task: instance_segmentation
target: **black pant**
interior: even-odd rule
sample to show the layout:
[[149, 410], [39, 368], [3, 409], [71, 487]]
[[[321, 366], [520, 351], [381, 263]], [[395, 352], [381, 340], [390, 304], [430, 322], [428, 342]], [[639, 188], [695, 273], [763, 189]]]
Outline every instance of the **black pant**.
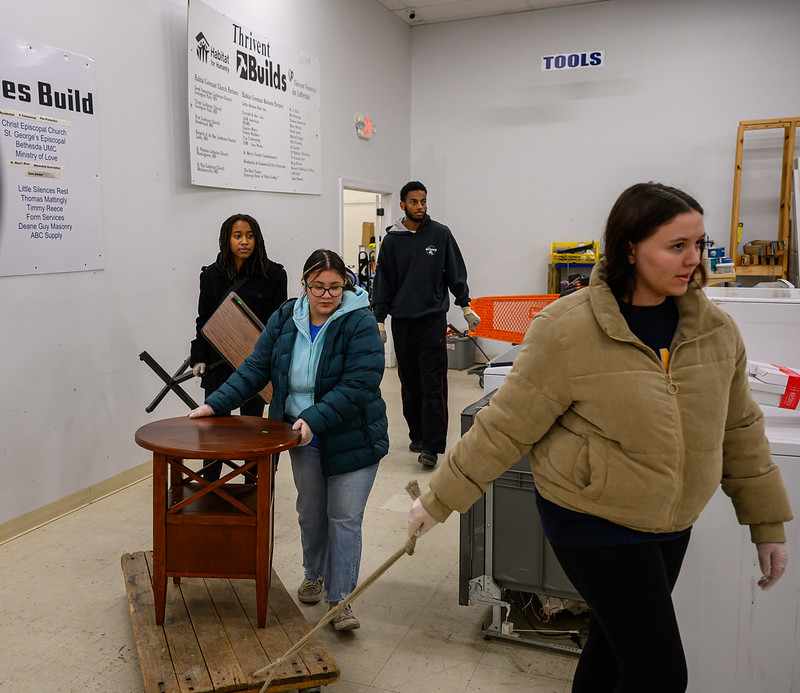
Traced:
[[[239, 411], [240, 415], [262, 417], [264, 412], [265, 404], [261, 397], [257, 395], [240, 406]], [[224, 460], [204, 460], [204, 466], [214, 463], [202, 475], [204, 479], [211, 482], [219, 480]], [[204, 388], [204, 392], [206, 398], [218, 388]], [[255, 473], [256, 469], [251, 470]]]
[[447, 406], [447, 391], [446, 314], [438, 313], [418, 318], [393, 318], [391, 325], [398, 366], [404, 417], [408, 423], [410, 441], [421, 443], [423, 450], [443, 454], [446, 444], [448, 415]]
[[689, 533], [675, 539], [664, 541], [602, 547], [569, 547], [553, 545], [554, 551], [566, 574], [591, 608], [589, 635], [577, 666], [572, 689], [573, 693], [684, 693], [688, 678], [685, 657], [672, 602], [671, 592], [677, 580], [689, 540]]

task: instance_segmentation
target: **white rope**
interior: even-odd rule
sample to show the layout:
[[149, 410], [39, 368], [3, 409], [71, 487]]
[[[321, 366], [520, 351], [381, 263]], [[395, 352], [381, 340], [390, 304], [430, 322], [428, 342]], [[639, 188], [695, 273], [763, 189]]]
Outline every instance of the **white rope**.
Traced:
[[[338, 603], [336, 607], [330, 610], [326, 614], [311, 631], [289, 649], [283, 656], [266, 666], [254, 672], [254, 678], [267, 673], [267, 677], [259, 692], [264, 693], [276, 675], [277, 668], [286, 662], [294, 654], [307, 644], [316, 633], [333, 619], [364, 591], [369, 587], [395, 563], [403, 555], [413, 555], [417, 537], [413, 536], [408, 539], [403, 547], [399, 549], [371, 574], [349, 595]], [[413, 480], [406, 485], [405, 489], [412, 499], [417, 499], [421, 494], [417, 480]]]

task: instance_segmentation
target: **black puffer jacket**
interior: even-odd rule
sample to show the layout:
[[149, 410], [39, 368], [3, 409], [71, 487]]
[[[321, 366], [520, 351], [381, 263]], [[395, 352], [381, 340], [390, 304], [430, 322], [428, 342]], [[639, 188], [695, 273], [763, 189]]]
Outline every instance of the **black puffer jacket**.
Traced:
[[[237, 275], [232, 281], [219, 265], [220, 256], [215, 262], [201, 270], [198, 315], [196, 322], [196, 337], [191, 343], [191, 366], [204, 361], [208, 366], [223, 358], [202, 335], [202, 328], [240, 277]], [[257, 275], [248, 279], [236, 289], [237, 293], [264, 325], [269, 318], [287, 299], [287, 275], [283, 266], [270, 260], [267, 276]], [[234, 372], [226, 362], [207, 373], [202, 379], [202, 385], [205, 390], [215, 390]]]

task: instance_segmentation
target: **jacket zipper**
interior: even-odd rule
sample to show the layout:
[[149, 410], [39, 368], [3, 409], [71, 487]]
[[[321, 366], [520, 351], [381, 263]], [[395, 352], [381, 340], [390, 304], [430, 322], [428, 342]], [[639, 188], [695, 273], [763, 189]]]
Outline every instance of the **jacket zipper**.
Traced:
[[676, 429], [678, 433], [678, 443], [680, 447], [680, 462], [678, 472], [678, 490], [670, 513], [669, 522], [669, 527], [673, 527], [676, 519], [678, 509], [682, 495], [680, 490], [682, 487], [685, 468], [685, 452], [684, 439], [677, 398], [679, 391], [679, 386], [672, 380], [671, 369], [677, 351], [683, 346], [715, 332], [720, 327], [717, 327], [701, 335], [697, 335], [677, 344], [669, 355], [668, 366], [665, 371], [665, 375], [667, 380], [667, 391], [672, 397], [672, 404], [675, 416], [676, 425]]
[[673, 527], [682, 495], [680, 491], [683, 481], [683, 474], [685, 466], [685, 458], [684, 439], [677, 399], [679, 387], [672, 379], [671, 370], [675, 355], [681, 347], [692, 342], [705, 337], [720, 329], [720, 325], [712, 329], [677, 344], [669, 354], [667, 369], [655, 352], [637, 339], [630, 339], [622, 337], [615, 337], [620, 341], [627, 342], [645, 351], [651, 359], [657, 363], [660, 370], [664, 373], [667, 386], [667, 392], [671, 395], [675, 424], [678, 435], [678, 443], [680, 447], [680, 456], [678, 474], [678, 485], [669, 519], [669, 527]]
[[[321, 392], [323, 365], [327, 358], [333, 342], [331, 335], [332, 331], [329, 326], [325, 336], [325, 341], [322, 346], [316, 374], [315, 373], [314, 394], [314, 402], [315, 404], [320, 400]], [[324, 477], [329, 477], [329, 471], [327, 461], [327, 451], [320, 437], [318, 437], [318, 447], [320, 458], [320, 462]]]
[[677, 489], [669, 516], [669, 527], [673, 526], [681, 496], [680, 489], [682, 483], [685, 464], [684, 438], [682, 428], [679, 409], [676, 396], [679, 391], [679, 386], [673, 381], [670, 371], [675, 354], [680, 347], [696, 338], [677, 344], [669, 355], [667, 368], [652, 349], [638, 340], [620, 339], [620, 341], [625, 341], [635, 346], [646, 353], [650, 359], [656, 363], [659, 369], [664, 375], [668, 393], [671, 397], [675, 425], [678, 435], [678, 441], [680, 452], [678, 471], [678, 484]]
[[678, 442], [680, 453], [677, 482], [677, 491], [675, 495], [669, 518], [669, 528], [674, 527], [675, 520], [682, 495], [681, 491], [685, 467], [685, 456], [684, 439], [677, 398], [679, 387], [673, 380], [669, 369], [673, 360], [675, 353], [681, 345], [679, 343], [670, 355], [669, 361], [669, 365], [665, 373], [667, 381], [667, 391], [671, 397], [672, 404], [678, 437]]

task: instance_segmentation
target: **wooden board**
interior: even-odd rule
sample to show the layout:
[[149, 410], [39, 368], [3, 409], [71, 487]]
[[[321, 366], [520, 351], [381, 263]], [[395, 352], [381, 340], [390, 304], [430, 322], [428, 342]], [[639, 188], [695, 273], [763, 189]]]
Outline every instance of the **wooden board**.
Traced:
[[[230, 364], [233, 368], [237, 368], [253, 351], [257, 340], [264, 326], [239, 296], [234, 292], [230, 292], [203, 327], [201, 331], [205, 337]], [[270, 382], [258, 393], [267, 404], [271, 401], [272, 386]]]
[[[182, 578], [179, 585], [168, 584], [166, 614], [163, 627], [155, 624], [152, 585], [152, 552], [123, 553], [121, 562], [146, 693], [226, 693], [236, 691], [258, 693], [266, 677], [253, 677], [254, 672], [280, 657], [312, 629], [273, 570], [271, 579], [266, 629], [256, 628], [255, 585], [253, 580]], [[288, 662], [280, 668], [267, 691], [275, 693], [330, 684], [340, 679], [339, 669], [320, 639], [314, 638]]]

